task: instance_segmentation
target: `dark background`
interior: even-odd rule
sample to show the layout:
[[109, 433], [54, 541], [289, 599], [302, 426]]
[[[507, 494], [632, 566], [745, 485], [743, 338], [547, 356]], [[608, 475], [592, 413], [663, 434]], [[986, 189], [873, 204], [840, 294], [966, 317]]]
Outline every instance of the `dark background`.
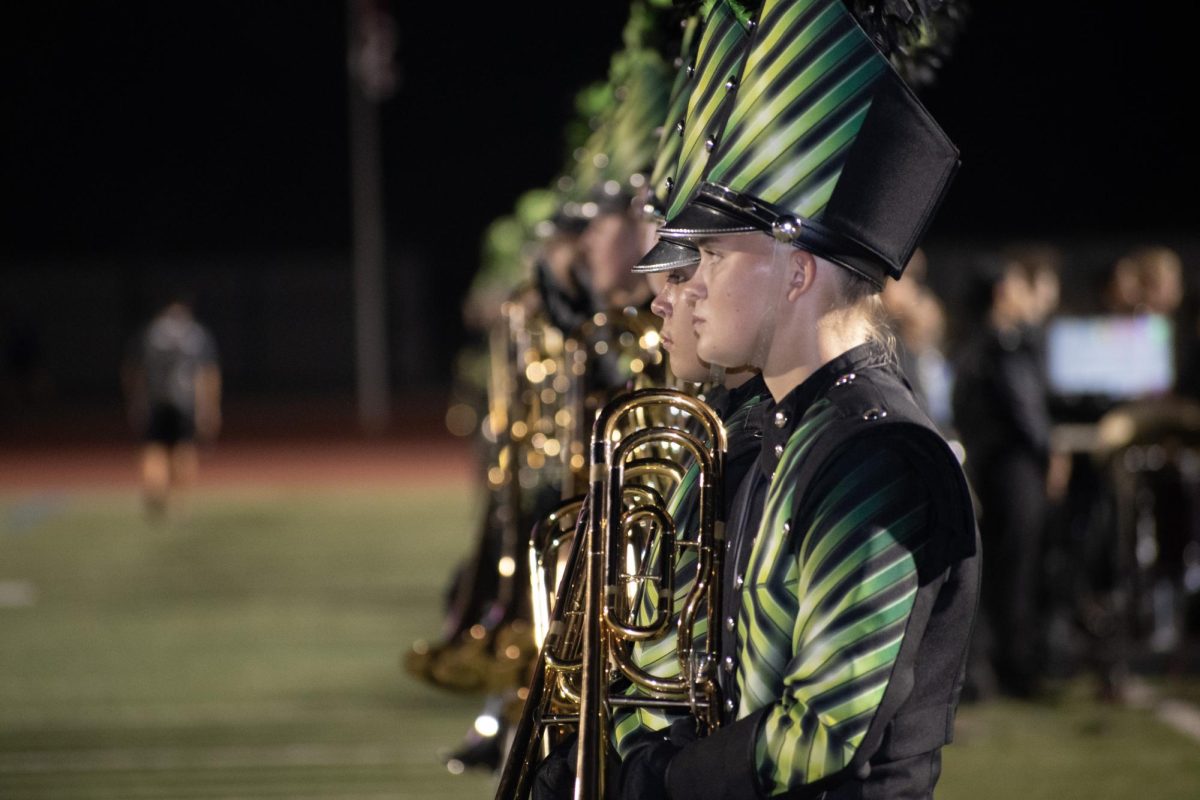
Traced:
[[[345, 6], [340, 2], [73, 2], [43, 0], [0, 7], [0, 187], [0, 337], [12, 330], [34, 331], [44, 369], [59, 398], [115, 398], [121, 349], [168, 285], [185, 284], [221, 344], [230, 392], [340, 394], [353, 389]], [[1098, 269], [1127, 244], [1158, 240], [1193, 253], [1197, 156], [1195, 129], [1184, 125], [1198, 90], [1191, 29], [1167, 3], [979, 3], [954, 57], [925, 101], [962, 149], [964, 166], [930, 238], [934, 255], [1036, 237], [1067, 244], [1070, 269]], [[457, 309], [475, 268], [480, 231], [525, 189], [547, 184], [565, 163], [561, 135], [575, 88], [604, 76], [627, 12], [625, 2], [559, 3], [387, 4], [399, 27], [399, 89], [381, 108], [393, 383], [402, 392], [444, 385], [462, 333]]]

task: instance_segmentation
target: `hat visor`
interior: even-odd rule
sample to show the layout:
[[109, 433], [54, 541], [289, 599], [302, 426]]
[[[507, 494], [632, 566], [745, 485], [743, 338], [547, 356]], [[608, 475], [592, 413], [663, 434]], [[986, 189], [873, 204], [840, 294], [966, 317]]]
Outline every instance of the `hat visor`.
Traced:
[[688, 241], [719, 236], [763, 231], [763, 229], [750, 223], [743, 217], [736, 217], [706, 203], [689, 202], [680, 213], [663, 225], [657, 233], [663, 238]]
[[633, 273], [650, 273], [668, 271], [674, 269], [688, 267], [699, 263], [700, 255], [697, 249], [684, 242], [671, 241], [664, 239], [660, 239], [656, 244], [633, 268]]

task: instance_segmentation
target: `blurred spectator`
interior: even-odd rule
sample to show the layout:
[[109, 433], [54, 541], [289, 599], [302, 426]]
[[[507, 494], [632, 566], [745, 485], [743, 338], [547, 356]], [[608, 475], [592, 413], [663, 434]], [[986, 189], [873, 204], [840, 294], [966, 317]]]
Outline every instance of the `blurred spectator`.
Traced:
[[1121, 259], [1113, 267], [1104, 290], [1104, 309], [1113, 314], [1135, 314], [1142, 305], [1142, 287], [1137, 265], [1129, 259]]
[[1175, 389], [1178, 394], [1200, 398], [1200, 320], [1194, 310], [1195, 304], [1185, 309], [1185, 275], [1179, 255], [1171, 249], [1160, 245], [1138, 247], [1118, 259], [1110, 270], [1102, 294], [1101, 312], [1118, 315], [1156, 314], [1170, 322], [1174, 351]]
[[1130, 264], [1138, 276], [1140, 289], [1140, 299], [1137, 312], [1160, 315], [1172, 321], [1175, 351], [1176, 389], [1182, 395], [1200, 396], [1200, 377], [1196, 373], [1199, 366], [1196, 338], [1200, 333], [1193, 321], [1180, 318], [1180, 310], [1184, 300], [1185, 286], [1181, 259], [1173, 250], [1160, 246], [1148, 246], [1133, 250], [1117, 264]]
[[[1047, 325], [1059, 307], [1061, 292], [1061, 281], [1062, 257], [1057, 248], [1042, 243], [1025, 243], [1006, 248], [1006, 258], [1016, 263], [1018, 269], [1023, 272], [1032, 292], [1029, 309], [1024, 322], [1030, 344], [1035, 350], [1043, 377], [1046, 373], [1046, 345]], [[1071, 471], [1070, 454], [1050, 452], [1048, 458], [1047, 491], [1048, 499], [1054, 502], [1061, 500], [1065, 494]]]
[[981, 613], [969, 680], [977, 693], [986, 694], [994, 687], [1009, 695], [1026, 697], [1036, 693], [1040, 667], [1040, 629], [1036, 608], [1041, 544], [1047, 509], [1046, 481], [1050, 450], [1050, 420], [1037, 329], [1048, 313], [1047, 292], [1039, 296], [1030, 266], [1011, 257], [983, 263], [972, 278], [967, 312], [982, 323], [965, 344], [958, 360], [953, 402], [955, 422], [967, 451], [966, 468], [978, 494], [985, 567]]
[[946, 324], [942, 304], [924, 282], [927, 269], [927, 260], [923, 251], [918, 249], [908, 264], [903, 281], [889, 281], [882, 294], [883, 306], [897, 337], [897, 354], [902, 370], [909, 381], [919, 403], [934, 422], [944, 430], [948, 430], [952, 422], [951, 402], [952, 372], [943, 353]]
[[1012, 247], [1007, 250], [1008, 257], [1017, 263], [1024, 272], [1031, 285], [1033, 293], [1032, 302], [1027, 323], [1035, 329], [1043, 329], [1050, 316], [1058, 309], [1061, 291], [1060, 276], [1062, 265], [1061, 255], [1056, 248], [1044, 244], [1028, 243]]
[[1184, 286], [1181, 261], [1175, 251], [1159, 246], [1138, 248], [1117, 262], [1116, 273], [1131, 272], [1136, 275], [1140, 291], [1136, 311], [1173, 317], [1182, 303]]
[[188, 302], [176, 299], [166, 305], [135, 342], [123, 371], [124, 384], [129, 402], [131, 419], [145, 438], [140, 462], [146, 512], [155, 517], [163, 516], [195, 481], [198, 465], [195, 441], [212, 441], [219, 432], [221, 383], [214, 340], [207, 330], [195, 320]]
[[[1056, 586], [1059, 607], [1069, 610], [1085, 637], [1086, 658], [1100, 680], [1100, 697], [1111, 700], [1121, 698], [1135, 639], [1154, 650], [1168, 651], [1178, 643], [1178, 587], [1183, 578], [1185, 552], [1193, 535], [1194, 492], [1180, 467], [1190, 457], [1179, 447], [1195, 435], [1188, 421], [1197, 415], [1183, 404], [1147, 389], [1143, 392], [1088, 398], [1085, 421], [1098, 422], [1092, 442], [1079, 447], [1072, 460], [1058, 538]], [[1163, 247], [1143, 247], [1128, 253], [1113, 264], [1099, 293], [1099, 305], [1084, 306], [1086, 311], [1099, 316], [1158, 315], [1174, 321], [1183, 299], [1183, 273], [1178, 255]], [[1175, 347], [1183, 343], [1189, 331], [1175, 324]], [[1177, 372], [1177, 385], [1182, 385], [1189, 371]], [[1116, 368], [1128, 370], [1117, 356]]]
[[[1128, 464], [1139, 462], [1134, 457], [1126, 458], [1125, 470], [1134, 487], [1129, 505], [1137, 507], [1137, 522], [1134, 536], [1141, 535], [1137, 567], [1143, 574], [1137, 579], [1149, 587], [1149, 646], [1156, 652], [1171, 652], [1180, 642], [1183, 580], [1187, 553], [1194, 539], [1194, 481], [1188, 478], [1183, 467], [1195, 454], [1180, 448], [1195, 445], [1198, 433], [1194, 424], [1197, 409], [1174, 402], [1146, 398], [1122, 408], [1124, 418], [1131, 421], [1130, 456], [1140, 453], [1139, 442], [1146, 445], [1146, 463], [1133, 470]], [[1148, 246], [1135, 249], [1122, 258], [1114, 269], [1135, 272], [1141, 290], [1136, 312], [1162, 316], [1171, 321], [1176, 355], [1176, 388], [1181, 395], [1188, 392], [1192, 366], [1186, 359], [1193, 343], [1185, 340], [1192, 332], [1177, 319], [1184, 299], [1184, 283], [1181, 259], [1173, 250], [1162, 246]]]

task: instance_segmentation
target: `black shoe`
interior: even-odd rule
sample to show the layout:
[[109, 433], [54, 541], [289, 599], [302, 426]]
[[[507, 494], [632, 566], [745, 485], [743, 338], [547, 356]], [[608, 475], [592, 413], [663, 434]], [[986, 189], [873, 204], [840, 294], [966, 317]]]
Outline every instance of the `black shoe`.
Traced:
[[493, 772], [499, 768], [502, 760], [501, 745], [503, 738], [503, 731], [485, 738], [472, 730], [455, 750], [442, 756], [443, 763], [452, 774], [461, 774], [468, 769], [479, 769]]

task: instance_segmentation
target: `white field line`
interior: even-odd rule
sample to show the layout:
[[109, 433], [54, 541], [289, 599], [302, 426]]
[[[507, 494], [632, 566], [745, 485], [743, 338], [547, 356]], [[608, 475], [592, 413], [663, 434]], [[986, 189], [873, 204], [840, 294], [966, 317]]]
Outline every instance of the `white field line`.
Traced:
[[1200, 709], [1193, 704], [1177, 700], [1168, 699], [1162, 701], [1158, 704], [1155, 712], [1158, 719], [1170, 727], [1200, 743]]
[[1129, 707], [1149, 709], [1153, 711], [1156, 718], [1165, 725], [1190, 738], [1200, 744], [1200, 707], [1182, 700], [1162, 697], [1158, 691], [1145, 682], [1135, 678], [1128, 680], [1126, 703]]
[[0, 754], [0, 775], [10, 774], [89, 772], [129, 770], [150, 771], [311, 766], [327, 767], [348, 766], [396, 766], [401, 760], [398, 746], [373, 744], [355, 745], [313, 744], [291, 744], [271, 746], [181, 747], [93, 749], [45, 752], [12, 752]]

